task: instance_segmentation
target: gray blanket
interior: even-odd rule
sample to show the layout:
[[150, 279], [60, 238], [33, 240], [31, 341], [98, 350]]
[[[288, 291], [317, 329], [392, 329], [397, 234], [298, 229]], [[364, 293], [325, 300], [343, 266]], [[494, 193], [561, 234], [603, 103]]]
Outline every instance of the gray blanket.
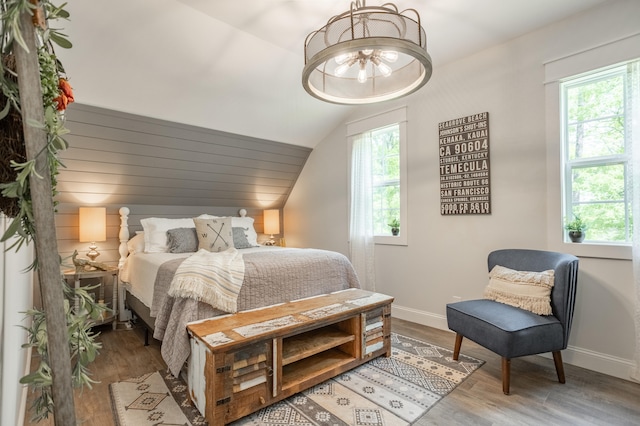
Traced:
[[[257, 308], [360, 286], [355, 272], [349, 260], [342, 254], [329, 251], [313, 249], [288, 249], [275, 251], [247, 253], [243, 255], [245, 263], [245, 275], [243, 284], [238, 297], [238, 311], [253, 309]], [[161, 353], [171, 372], [177, 377], [190, 352], [188, 334], [186, 328], [187, 323], [201, 319], [227, 314], [208, 305], [192, 299], [182, 298], [173, 298], [166, 295], [176, 269], [184, 259], [177, 259], [164, 263], [158, 271], [154, 290], [153, 305], [158, 307], [155, 323], [154, 339], [163, 340]]]

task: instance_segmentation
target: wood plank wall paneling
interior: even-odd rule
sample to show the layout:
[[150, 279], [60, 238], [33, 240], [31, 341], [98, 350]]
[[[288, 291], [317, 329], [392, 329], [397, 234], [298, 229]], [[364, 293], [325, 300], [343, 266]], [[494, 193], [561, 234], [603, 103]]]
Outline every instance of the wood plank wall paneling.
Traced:
[[[222, 216], [239, 216], [238, 208], [230, 207], [158, 205], [126, 205], [130, 210], [128, 224], [131, 237], [135, 235], [135, 231], [142, 231], [140, 220], [146, 217], [180, 218], [189, 217], [195, 217], [204, 213]], [[79, 243], [78, 212], [79, 204], [62, 203], [57, 206], [55, 218], [58, 246], [58, 250], [63, 259], [65, 269], [72, 267], [70, 257], [76, 249], [81, 257], [86, 257], [89, 243]], [[97, 243], [98, 251], [102, 254], [95, 260], [113, 265], [117, 265], [119, 258], [118, 248], [119, 244], [120, 219], [119, 210], [123, 205], [110, 205], [100, 204], [107, 208], [107, 241]], [[254, 226], [259, 235], [258, 242], [268, 239], [263, 235], [263, 210], [258, 208], [246, 208], [247, 216], [255, 218]]]
[[76, 204], [162, 205], [233, 206], [248, 208], [282, 208], [294, 185], [312, 149], [277, 142], [238, 135], [83, 105], [73, 104], [67, 112], [66, 124], [71, 132], [67, 137], [71, 147], [59, 155], [67, 168], [62, 168], [58, 180], [58, 202]]
[[131, 235], [142, 228], [139, 220], [145, 217], [194, 217], [203, 213], [225, 216], [237, 216], [239, 209], [244, 208], [255, 221], [256, 231], [261, 235], [263, 230], [262, 210], [268, 208], [282, 209], [312, 149], [282, 143], [237, 135], [74, 103], [67, 111], [66, 124], [71, 133], [66, 137], [71, 147], [59, 154], [64, 166], [58, 175], [56, 226], [59, 252], [63, 259], [71, 256], [75, 249], [84, 258], [89, 244], [78, 242], [78, 207], [98, 205], [107, 207], [107, 241], [97, 243], [100, 256], [95, 260], [115, 265], [118, 261], [120, 219], [118, 211], [122, 205], [130, 208], [129, 226]]

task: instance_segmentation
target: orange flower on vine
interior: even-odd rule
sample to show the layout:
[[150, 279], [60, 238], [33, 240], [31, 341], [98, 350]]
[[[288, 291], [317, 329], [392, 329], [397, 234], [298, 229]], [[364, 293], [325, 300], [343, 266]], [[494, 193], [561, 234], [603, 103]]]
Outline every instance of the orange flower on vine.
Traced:
[[54, 99], [55, 102], [57, 102], [57, 111], [64, 111], [70, 103], [74, 102], [73, 92], [72, 88], [66, 79], [60, 77], [58, 86], [60, 91], [59, 96]]

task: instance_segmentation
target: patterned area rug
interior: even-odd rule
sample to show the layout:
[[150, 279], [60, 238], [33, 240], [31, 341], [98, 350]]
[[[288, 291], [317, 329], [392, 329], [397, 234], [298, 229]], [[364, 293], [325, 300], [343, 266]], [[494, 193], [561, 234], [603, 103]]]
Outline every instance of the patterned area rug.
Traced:
[[[357, 368], [232, 423], [235, 426], [274, 425], [302, 425], [306, 426], [335, 425], [377, 426], [382, 425], [407, 425], [413, 423], [485, 362], [461, 354], [458, 362], [452, 360], [452, 351], [397, 334], [392, 334], [392, 356], [376, 358]], [[175, 378], [169, 373], [157, 372], [110, 385], [117, 426], [160, 425], [188, 425], [199, 426], [207, 424], [189, 399], [186, 384], [180, 379]]]

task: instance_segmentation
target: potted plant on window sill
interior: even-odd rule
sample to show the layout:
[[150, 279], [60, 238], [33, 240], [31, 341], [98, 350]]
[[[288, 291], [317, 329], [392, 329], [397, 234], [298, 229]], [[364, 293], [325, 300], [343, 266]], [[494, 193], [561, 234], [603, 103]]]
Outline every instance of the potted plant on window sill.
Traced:
[[395, 218], [387, 225], [391, 227], [391, 232], [393, 236], [397, 236], [399, 233], [400, 224], [398, 220], [398, 219]]
[[579, 216], [575, 215], [573, 220], [569, 222], [565, 225], [565, 228], [568, 232], [569, 237], [572, 242], [576, 243], [580, 243], [584, 240], [585, 236], [585, 232], [587, 228], [586, 224]]

